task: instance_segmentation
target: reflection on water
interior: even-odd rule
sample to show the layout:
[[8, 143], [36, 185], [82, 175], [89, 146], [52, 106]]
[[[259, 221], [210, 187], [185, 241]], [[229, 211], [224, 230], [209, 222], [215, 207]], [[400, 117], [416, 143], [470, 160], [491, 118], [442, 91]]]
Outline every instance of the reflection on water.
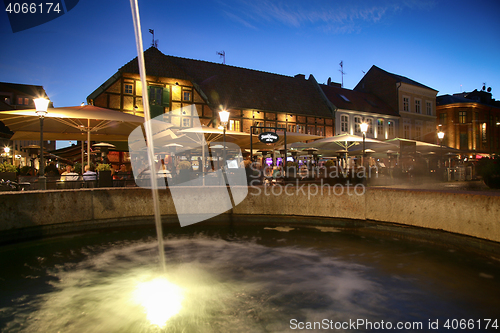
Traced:
[[[295, 319], [300, 322], [329, 320], [338, 321], [362, 319], [376, 321], [419, 321], [427, 325], [428, 320], [455, 318], [483, 318], [494, 314], [495, 295], [500, 294], [498, 262], [479, 259], [461, 253], [431, 248], [395, 239], [358, 235], [331, 228], [299, 228], [287, 229], [242, 228], [237, 234], [212, 236], [210, 232], [196, 235], [170, 235], [164, 240], [168, 276], [163, 276], [159, 268], [156, 242], [143, 231], [74, 236], [0, 248], [0, 265], [12, 268], [1, 273], [0, 330], [9, 332], [290, 332], [290, 320]], [[137, 287], [160, 276], [182, 290], [181, 309], [168, 320], [164, 329], [151, 325], [151, 318], [137, 297]], [[155, 293], [159, 315], [167, 313], [175, 292]]]

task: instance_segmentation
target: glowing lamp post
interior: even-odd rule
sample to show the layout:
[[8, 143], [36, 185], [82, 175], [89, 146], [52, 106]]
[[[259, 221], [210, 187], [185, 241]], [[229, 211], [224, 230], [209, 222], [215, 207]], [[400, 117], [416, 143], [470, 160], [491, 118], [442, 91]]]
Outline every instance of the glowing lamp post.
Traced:
[[362, 164], [364, 168], [365, 166], [365, 153], [366, 155], [365, 149], [365, 145], [366, 133], [368, 129], [368, 123], [361, 123], [360, 126], [360, 128], [363, 134], [363, 145], [362, 160]]
[[10, 147], [6, 146], [4, 148], [4, 155], [7, 162], [9, 162], [9, 159]]
[[[226, 158], [226, 128], [229, 120], [229, 116], [230, 114], [228, 111], [224, 110], [219, 112], [220, 121], [223, 128], [223, 172], [225, 176]], [[223, 178], [225, 178], [226, 186], [227, 184], [226, 177]]]
[[49, 100], [44, 98], [38, 98], [34, 100], [36, 109], [36, 113], [40, 119], [40, 155], [39, 178], [38, 180], [39, 184], [39, 190], [46, 190], [46, 179], [44, 175], [44, 164], [43, 141], [43, 122], [44, 118], [47, 113], [48, 103], [49, 105]]
[[440, 142], [441, 161], [439, 162], [442, 164], [443, 155], [442, 152], [442, 142], [444, 138], [445, 134], [443, 131], [439, 131], [437, 134], [437, 136]]

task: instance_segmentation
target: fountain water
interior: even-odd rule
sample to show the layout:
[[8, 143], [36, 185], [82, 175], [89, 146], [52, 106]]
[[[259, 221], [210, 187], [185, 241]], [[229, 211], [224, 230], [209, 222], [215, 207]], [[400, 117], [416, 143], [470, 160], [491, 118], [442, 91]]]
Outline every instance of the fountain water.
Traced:
[[[0, 247], [0, 266], [10, 268], [0, 274], [0, 330], [7, 332], [179, 332], [282, 332], [302, 323], [321, 322], [325, 319], [338, 323], [361, 319], [367, 322], [416, 322], [426, 326], [429, 320], [443, 322], [448, 318], [497, 318], [497, 296], [500, 292], [500, 265], [494, 259], [476, 256], [457, 249], [403, 240], [392, 235], [375, 235], [358, 230], [341, 229], [329, 227], [277, 227], [237, 226], [231, 229], [220, 225], [216, 226], [169, 227], [165, 245], [167, 274], [158, 269], [158, 251], [154, 229], [135, 229], [66, 236]], [[162, 294], [158, 285], [164, 286], [165, 278], [174, 285], [167, 284], [169, 290]], [[151, 288], [155, 298], [142, 298], [150, 292]], [[175, 307], [181, 302], [182, 308]]]

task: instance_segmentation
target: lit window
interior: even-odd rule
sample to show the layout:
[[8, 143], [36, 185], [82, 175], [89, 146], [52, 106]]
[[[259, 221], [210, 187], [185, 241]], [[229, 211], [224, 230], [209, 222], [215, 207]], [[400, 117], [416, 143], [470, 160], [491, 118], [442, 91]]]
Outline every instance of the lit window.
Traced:
[[229, 123], [229, 130], [240, 132], [240, 121], [238, 120], [230, 120]]
[[17, 102], [18, 105], [23, 105], [24, 101], [25, 100], [21, 97], [18, 97]]
[[377, 122], [377, 136], [378, 138], [382, 138], [383, 134], [384, 122], [382, 119], [378, 119]]
[[355, 133], [361, 133], [361, 130], [360, 125], [362, 122], [361, 117], [354, 117], [355, 129]]
[[348, 132], [349, 126], [349, 119], [348, 115], [341, 115], [341, 132], [346, 133], [344, 132]]
[[368, 128], [367, 132], [370, 134], [373, 134], [373, 119], [369, 118], [368, 119], [367, 117], [366, 122], [368, 124]]
[[486, 146], [487, 142], [487, 124], [485, 123], [484, 122], [481, 126], [481, 130], [482, 142], [483, 146]]
[[460, 111], [459, 114], [459, 122], [460, 124], [464, 124], [466, 123], [467, 113], [466, 111]]
[[132, 84], [125, 84], [124, 89], [125, 94], [132, 94], [133, 92], [132, 88], [133, 90]]

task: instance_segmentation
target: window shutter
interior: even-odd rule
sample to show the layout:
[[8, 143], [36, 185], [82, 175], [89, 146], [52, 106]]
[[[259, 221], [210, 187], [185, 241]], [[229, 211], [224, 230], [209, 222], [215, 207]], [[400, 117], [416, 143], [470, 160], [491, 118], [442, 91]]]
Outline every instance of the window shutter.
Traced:
[[168, 87], [163, 88], [162, 97], [162, 106], [165, 107], [169, 107], [170, 105], [170, 86], [166, 86]]
[[151, 119], [163, 114], [164, 112], [164, 107], [161, 105], [157, 105], [158, 101], [155, 101], [155, 98], [158, 97], [158, 90], [161, 89], [160, 87], [148, 86], [148, 97], [150, 109], [150, 115]]

